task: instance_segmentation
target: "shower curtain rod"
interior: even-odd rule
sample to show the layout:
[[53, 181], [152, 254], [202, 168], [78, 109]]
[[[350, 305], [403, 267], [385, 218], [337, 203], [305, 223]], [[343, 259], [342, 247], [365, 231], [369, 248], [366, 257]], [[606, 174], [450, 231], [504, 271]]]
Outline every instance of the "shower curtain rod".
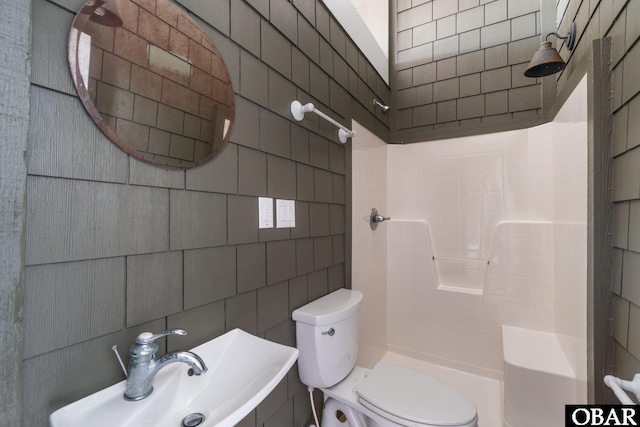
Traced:
[[355, 136], [356, 132], [347, 128], [330, 117], [315, 108], [315, 107], [312, 103], [302, 104], [295, 99], [291, 104], [290, 110], [292, 115], [296, 121], [301, 121], [304, 117], [305, 113], [312, 112], [316, 114], [339, 128], [338, 133], [338, 138], [341, 143], [345, 144], [348, 138]]

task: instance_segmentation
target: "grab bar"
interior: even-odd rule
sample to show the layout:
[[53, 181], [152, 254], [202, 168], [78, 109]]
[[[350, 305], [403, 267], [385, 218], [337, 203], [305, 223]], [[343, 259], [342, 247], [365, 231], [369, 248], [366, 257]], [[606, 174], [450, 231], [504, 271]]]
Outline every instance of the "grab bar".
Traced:
[[632, 381], [623, 380], [617, 377], [610, 375], [606, 375], [604, 378], [604, 383], [609, 387], [610, 387], [620, 402], [627, 405], [637, 405], [626, 393], [625, 390], [633, 392], [640, 401], [640, 373], [637, 374], [635, 374]]
[[339, 141], [344, 144], [348, 138], [355, 136], [356, 132], [347, 128], [330, 117], [315, 108], [315, 107], [312, 103], [302, 104], [299, 101], [295, 100], [291, 103], [290, 109], [293, 117], [297, 122], [303, 120], [305, 113], [312, 112], [316, 114], [339, 128], [338, 135]]

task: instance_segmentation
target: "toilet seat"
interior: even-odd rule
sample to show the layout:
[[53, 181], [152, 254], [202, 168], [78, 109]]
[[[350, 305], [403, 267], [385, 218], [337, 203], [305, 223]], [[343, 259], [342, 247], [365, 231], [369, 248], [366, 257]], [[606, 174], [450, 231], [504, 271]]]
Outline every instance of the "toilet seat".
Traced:
[[357, 388], [356, 393], [359, 398], [359, 403], [376, 413], [394, 422], [404, 426], [474, 426], [478, 415], [475, 406], [471, 400], [457, 391], [451, 386], [425, 374], [409, 369], [379, 362]]

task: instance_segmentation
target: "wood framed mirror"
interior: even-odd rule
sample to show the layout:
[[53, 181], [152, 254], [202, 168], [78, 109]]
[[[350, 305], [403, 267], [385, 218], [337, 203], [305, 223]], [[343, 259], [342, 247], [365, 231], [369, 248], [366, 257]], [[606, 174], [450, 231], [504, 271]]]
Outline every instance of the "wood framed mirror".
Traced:
[[68, 58], [75, 87], [86, 110], [103, 132], [123, 150], [139, 160], [165, 168], [186, 169], [202, 165], [220, 154], [228, 142], [234, 119], [234, 95], [227, 69], [220, 54], [208, 36], [185, 11], [167, 0], [88, 0], [77, 13], [70, 32]]

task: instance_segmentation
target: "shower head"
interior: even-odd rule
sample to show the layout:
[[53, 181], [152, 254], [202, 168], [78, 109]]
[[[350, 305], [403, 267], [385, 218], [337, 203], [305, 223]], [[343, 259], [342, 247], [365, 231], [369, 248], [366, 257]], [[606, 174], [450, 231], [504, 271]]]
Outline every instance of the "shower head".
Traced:
[[388, 113], [387, 112], [390, 108], [391, 107], [383, 104], [379, 101], [375, 99], [373, 101], [373, 105], [379, 107], [382, 113], [384, 114]]

